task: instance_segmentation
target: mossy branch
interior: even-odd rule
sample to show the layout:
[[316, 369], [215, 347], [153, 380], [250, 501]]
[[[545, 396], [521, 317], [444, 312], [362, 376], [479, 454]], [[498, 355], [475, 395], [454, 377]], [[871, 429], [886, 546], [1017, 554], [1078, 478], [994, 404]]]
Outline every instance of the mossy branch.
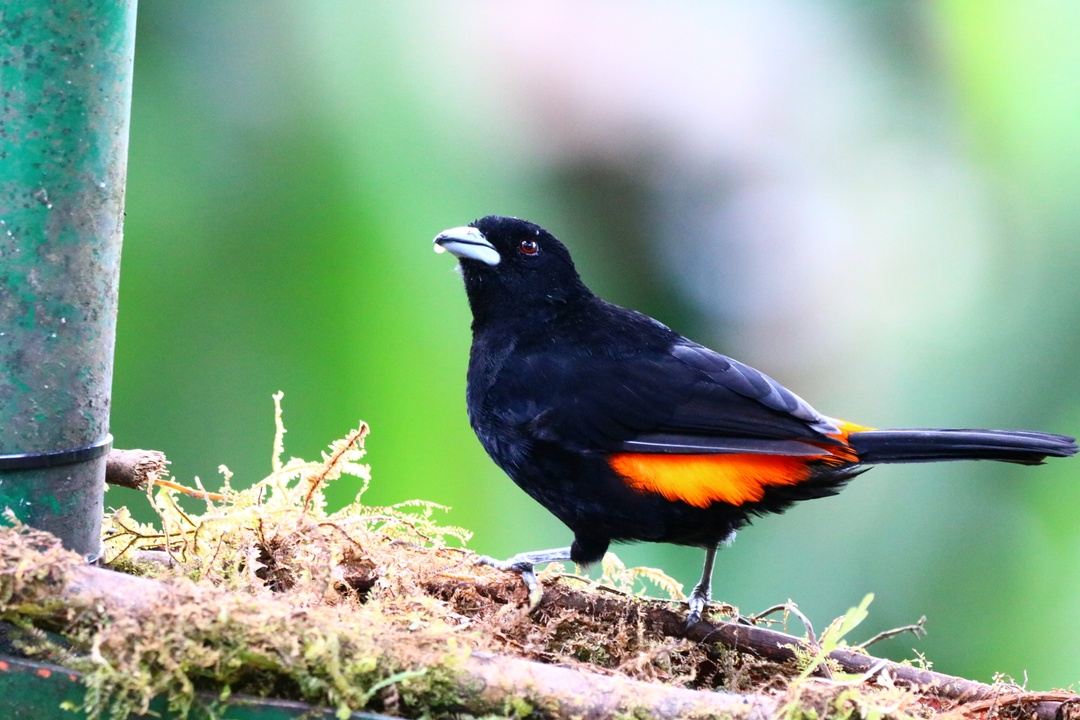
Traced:
[[[681, 605], [672, 608], [669, 604], [578, 591], [561, 584], [547, 590], [538, 609], [540, 613], [582, 612], [598, 618], [623, 616], [628, 612], [639, 613], [646, 627], [660, 635], [685, 638], [706, 646], [717, 646], [777, 663], [796, 663], [799, 656], [813, 656], [817, 648], [801, 638], [768, 628], [732, 622], [710, 622], [703, 619], [688, 629], [685, 622], [685, 612]], [[1016, 688], [1000, 685], [992, 685], [907, 665], [844, 648], [837, 648], [828, 653], [827, 657], [842, 672], [855, 675], [889, 675], [892, 682], [959, 704], [996, 698], [1016, 693]]]
[[[434, 671], [453, 684], [453, 709], [460, 712], [527, 711], [543, 717], [605, 718], [620, 714], [635, 714], [658, 718], [726, 717], [759, 719], [777, 716], [782, 695], [692, 690], [546, 664], [487, 652], [467, 652], [449, 657], [446, 667], [397, 672], [396, 683]], [[0, 545], [10, 549], [0, 560], [0, 588], [4, 589], [0, 616], [49, 621], [51, 625], [70, 624], [75, 617], [92, 624], [123, 621], [130, 626], [159, 624], [163, 608], [179, 606], [195, 592], [206, 613], [186, 620], [198, 625], [204, 642], [230, 624], [245, 622], [223, 595], [167, 580], [153, 580], [84, 565], [57, 548], [43, 533], [17, 528], [0, 530]], [[804, 640], [775, 630], [732, 623], [699, 622], [686, 631], [683, 612], [664, 603], [620, 594], [576, 589], [564, 580], [550, 586], [531, 621], [542, 624], [557, 616], [584, 616], [615, 627], [639, 621], [645, 630], [674, 638], [686, 637], [719, 653], [725, 650], [747, 653], [778, 663], [793, 663], [799, 653], [811, 654], [813, 650]], [[860, 674], [889, 686], [905, 686], [946, 701], [960, 714], [1021, 706], [1034, 717], [1053, 720], [1064, 703], [1077, 703], [1077, 696], [1065, 693], [1024, 693], [1010, 686], [990, 685], [904, 665], [839, 648], [828, 655], [843, 672]], [[475, 575], [450, 575], [427, 581], [427, 591], [452, 603], [483, 593], [496, 603], [514, 604], [522, 593], [494, 571], [478, 567]], [[296, 616], [287, 603], [271, 596], [258, 599], [261, 606], [258, 613], [269, 618]], [[240, 659], [255, 670], [275, 670], [278, 662], [264, 654], [243, 650]], [[363, 695], [374, 694], [388, 683], [377, 680]], [[818, 691], [835, 683], [819, 679]]]
[[[774, 697], [691, 690], [545, 664], [483, 652], [470, 652], [453, 659], [446, 668], [427, 668], [396, 673], [361, 692], [366, 699], [391, 684], [402, 683], [436, 669], [454, 679], [455, 711], [479, 714], [529, 706], [529, 711], [545, 717], [607, 718], [621, 714], [665, 719], [721, 717], [756, 720], [772, 717], [778, 707]], [[93, 616], [95, 622], [155, 623], [153, 616], [169, 605], [175, 605], [190, 596], [191, 588], [164, 581], [138, 577], [81, 564], [74, 556], [66, 558], [54, 548], [36, 558], [27, 537], [41, 545], [41, 534], [18, 529], [1, 529], [0, 542], [8, 547], [21, 547], [20, 561], [51, 567], [47, 585], [38, 586], [16, 582], [17, 566], [0, 562], [0, 582], [13, 590], [0, 606], [0, 616], [70, 621], [73, 616]], [[199, 600], [207, 606], [207, 618], [219, 617], [222, 631], [227, 623], [242, 622], [238, 617], [228, 618], [230, 605], [211, 593], [201, 592]], [[256, 669], [275, 669], [276, 663], [265, 655], [244, 650], [239, 659]], [[288, 605], [282, 601], [263, 597], [259, 603]], [[214, 637], [214, 627], [200, 629], [200, 634]], [[263, 608], [268, 617], [275, 617], [275, 608]], [[278, 611], [293, 614], [286, 606]]]

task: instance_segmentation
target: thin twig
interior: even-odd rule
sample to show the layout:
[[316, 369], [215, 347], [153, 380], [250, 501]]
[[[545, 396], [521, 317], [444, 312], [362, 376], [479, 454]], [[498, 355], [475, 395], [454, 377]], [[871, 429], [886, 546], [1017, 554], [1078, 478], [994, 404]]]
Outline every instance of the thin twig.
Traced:
[[158, 479], [154, 481], [154, 485], [160, 487], [164, 487], [194, 498], [210, 501], [215, 501], [219, 502], [224, 500], [225, 496], [219, 493], [196, 490], [168, 480]]
[[126, 532], [122, 533], [116, 533], [105, 539], [111, 539], [115, 537], [120, 537], [126, 534], [134, 535], [139, 539], [167, 539], [168, 535], [164, 533], [145, 534], [128, 527], [114, 518], [112, 522]]
[[[212, 502], [216, 502], [215, 498], [224, 498], [224, 494], [212, 493], [205, 488], [201, 480], [197, 475], [193, 479], [199, 492], [203, 493], [203, 498], [212, 509], [216, 509]], [[227, 478], [225, 481], [227, 486], [228, 481]]]
[[795, 615], [803, 625], [806, 632], [809, 643], [814, 646], [818, 646], [818, 641], [812, 624], [806, 615], [800, 611], [798, 607], [791, 599], [784, 603], [775, 605], [764, 610], [749, 617], [749, 620], [753, 623], [779, 611], [783, 611]]
[[[214, 552], [209, 561], [206, 565], [206, 567], [215, 567], [214, 563], [215, 563], [219, 554], [221, 548], [223, 544], [224, 536], [219, 536]], [[197, 546], [196, 549], [197, 552]]]
[[404, 517], [400, 517], [392, 515], [376, 514], [366, 514], [345, 519], [346, 520], [339, 521], [342, 525], [355, 523], [384, 522], [383, 528], [397, 524], [406, 526], [422, 539], [429, 542], [432, 542], [432, 537], [418, 528], [415, 522]]
[[200, 526], [195, 523], [177, 504], [173, 503], [173, 510], [179, 514], [182, 519], [186, 522], [193, 528], [193, 532], [197, 533]]
[[1076, 706], [1080, 701], [1080, 697], [1071, 693], [1057, 691], [1045, 692], [1012, 692], [1004, 689], [1000, 694], [981, 700], [965, 704], [955, 709], [959, 715], [967, 717], [987, 717], [991, 711], [998, 712], [1004, 708], [1013, 707], [1019, 705], [1032, 705], [1036, 715], [1042, 716], [1047, 711], [1051, 712], [1050, 718], [1060, 714], [1067, 717], [1064, 713], [1059, 713], [1059, 709], [1066, 705]]
[[[122, 551], [115, 556], [120, 557], [124, 555], [134, 545], [141, 539], [137, 536], [133, 536], [129, 542], [125, 546]], [[121, 535], [115, 535], [110, 537], [117, 537]]]
[[342, 528], [334, 522], [327, 521], [318, 523], [318, 527], [328, 527], [336, 531], [348, 541], [362, 552], [364, 552], [364, 549], [361, 543], [353, 538]]
[[927, 618], [923, 616], [915, 623], [883, 631], [878, 633], [866, 641], [858, 645], [854, 646], [856, 649], [863, 650], [878, 642], [909, 632], [913, 634], [917, 639], [926, 636], [925, 623]]
[[330, 473], [353, 447], [363, 439], [368, 433], [368, 426], [362, 422], [358, 428], [349, 433], [341, 443], [340, 447], [328, 458], [324, 462], [318, 474], [312, 475], [305, 479], [309, 486], [307, 493], [304, 499], [303, 510], [305, 514], [310, 508], [310, 505], [315, 492], [323, 483]]

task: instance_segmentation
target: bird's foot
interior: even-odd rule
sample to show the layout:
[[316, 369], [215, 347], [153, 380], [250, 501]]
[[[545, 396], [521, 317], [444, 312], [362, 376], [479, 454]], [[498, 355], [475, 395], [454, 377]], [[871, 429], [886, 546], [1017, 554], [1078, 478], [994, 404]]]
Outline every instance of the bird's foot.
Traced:
[[486, 556], [481, 556], [476, 559], [477, 564], [486, 565], [502, 571], [511, 571], [519, 574], [528, 591], [529, 605], [530, 612], [538, 606], [543, 596], [542, 586], [536, 576], [533, 564], [520, 559], [516, 556], [506, 560], [499, 560]]
[[543, 594], [543, 588], [535, 573], [535, 565], [549, 562], [569, 560], [569, 547], [555, 550], [521, 553], [504, 560], [500, 560], [485, 556], [478, 556], [475, 563], [489, 566], [500, 570], [515, 572], [519, 574], [528, 591], [529, 607], [530, 612], [536, 609], [542, 600]]
[[710, 589], [699, 584], [693, 588], [687, 600], [689, 611], [686, 621], [686, 629], [688, 630], [702, 620], [702, 614], [711, 600], [711, 593]]
[[684, 628], [688, 631], [699, 622], [703, 620], [704, 611], [712, 604], [714, 612], [720, 613], [722, 622], [750, 626], [755, 625], [754, 618], [742, 615], [738, 608], [732, 605], [724, 603], [712, 603], [711, 597], [706, 593], [697, 592], [696, 587], [687, 600], [689, 610]]

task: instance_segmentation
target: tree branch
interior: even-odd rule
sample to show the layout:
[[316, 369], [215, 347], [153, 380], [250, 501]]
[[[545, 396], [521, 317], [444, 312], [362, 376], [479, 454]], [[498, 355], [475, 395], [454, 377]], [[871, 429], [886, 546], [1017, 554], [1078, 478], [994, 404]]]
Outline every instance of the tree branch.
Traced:
[[107, 458], [105, 483], [143, 491], [158, 478], [168, 476], [168, 461], [163, 452], [152, 450], [130, 449], [132, 450], [112, 449]]
[[[666, 636], [686, 638], [696, 642], [721, 645], [726, 648], [780, 663], [794, 661], [796, 657], [795, 648], [810, 655], [814, 649], [806, 641], [791, 635], [766, 628], [726, 622], [713, 623], [703, 620], [686, 629], [683, 608], [677, 611], [662, 602], [634, 600], [578, 591], [559, 584], [548, 587], [537, 611], [543, 613], [556, 613], [568, 609], [599, 616], [624, 617], [629, 613], [637, 613], [648, 627]], [[1061, 700], [1047, 699], [1045, 694], [1026, 694], [1018, 688], [1001, 685], [992, 685], [898, 663], [847, 649], [837, 649], [828, 656], [846, 673], [861, 674], [887, 672], [896, 684], [917, 689], [922, 692], [961, 705], [974, 702], [988, 702], [1000, 705], [1033, 704], [1039, 720], [1053, 720], [1064, 699], [1080, 699], [1077, 695], [1063, 695]]]
[[[723, 715], [737, 720], [767, 718], [779, 711], [780, 700], [774, 695], [686, 689], [502, 655], [474, 652], [457, 667], [463, 682], [472, 687], [488, 708], [522, 698], [542, 704], [539, 714], [599, 718], [622, 713], [642, 713], [662, 719], [667, 718]], [[805, 640], [776, 630], [737, 623], [700, 621], [686, 629], [683, 606], [614, 593], [584, 592], [565, 582], [548, 582], [545, 593], [535, 612], [540, 623], [578, 613], [614, 626], [633, 625], [648, 633], [702, 643], [710, 654], [718, 647], [750, 654], [781, 665], [815, 653], [818, 649]], [[987, 684], [877, 658], [849, 648], [831, 651], [828, 658], [844, 671], [872, 682], [887, 673], [891, 684], [912, 688], [921, 694], [949, 702], [954, 712], [968, 716], [1007, 706], [1042, 720], [1059, 720], [1075, 712], [1080, 696], [1066, 693], [1028, 693], [1013, 685]], [[166, 601], [173, 591], [171, 584], [77, 564], [68, 565], [51, 596], [60, 603], [35, 606], [35, 612], [63, 618], [69, 609], [97, 608], [112, 616], [145, 612], [147, 607]], [[471, 588], [471, 598], [483, 597], [498, 606], [518, 602], [524, 588], [494, 569], [476, 568], [470, 573], [432, 572], [424, 581], [425, 592], [451, 602], [463, 588]], [[38, 566], [19, 554], [18, 568]]]
[[130, 450], [115, 449], [110, 451], [107, 459], [105, 483], [140, 490], [145, 490], [152, 485], [168, 488], [194, 498], [212, 501], [223, 501], [224, 495], [199, 489], [192, 489], [164, 478], [168, 473], [167, 466], [169, 462], [161, 451], [136, 449]]
[[660, 719], [722, 717], [735, 719], [764, 720], [775, 717], [778, 703], [774, 698], [762, 695], [746, 695], [722, 691], [698, 691], [589, 672], [504, 656], [473, 653], [465, 663], [465, 672], [484, 684], [483, 697], [494, 705], [502, 704], [505, 700], [523, 696], [545, 698], [545, 715], [602, 720], [626, 713]]
[[[735, 720], [766, 720], [776, 715], [778, 701], [770, 696], [686, 689], [487, 653], [473, 652], [459, 667], [464, 685], [477, 691], [480, 705], [467, 711], [478, 711], [525, 699], [529, 702], [540, 703], [543, 716], [578, 717], [588, 720], [599, 720], [621, 714], [652, 717], [660, 719], [726, 717]], [[96, 607], [109, 614], [135, 613], [169, 597], [170, 587], [168, 583], [90, 566], [77, 566], [69, 570], [57, 595], [64, 605], [51, 609], [59, 615], [65, 612], [64, 608]]]

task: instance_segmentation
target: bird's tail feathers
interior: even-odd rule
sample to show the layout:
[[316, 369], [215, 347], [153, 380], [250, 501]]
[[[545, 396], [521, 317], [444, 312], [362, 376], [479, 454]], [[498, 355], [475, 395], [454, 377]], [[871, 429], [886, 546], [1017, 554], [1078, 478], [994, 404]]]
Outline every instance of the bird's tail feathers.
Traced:
[[858, 432], [849, 435], [848, 440], [857, 453], [861, 463], [870, 464], [931, 462], [955, 460], [990, 460], [1030, 465], [1040, 464], [1048, 457], [1068, 457], [1078, 452], [1076, 439], [1067, 436], [1031, 431], [968, 429], [890, 429]]

